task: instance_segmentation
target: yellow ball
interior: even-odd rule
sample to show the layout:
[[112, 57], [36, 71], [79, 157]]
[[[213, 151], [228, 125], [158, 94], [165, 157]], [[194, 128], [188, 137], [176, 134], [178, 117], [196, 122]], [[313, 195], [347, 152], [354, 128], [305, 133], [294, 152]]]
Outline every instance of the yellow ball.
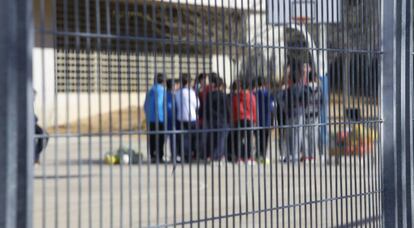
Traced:
[[120, 156], [119, 155], [115, 155], [113, 156], [114, 162], [113, 164], [120, 164]]
[[104, 159], [104, 163], [107, 164], [111, 165], [112, 164], [116, 164], [117, 160], [115, 156], [108, 154], [106, 155], [105, 155]]

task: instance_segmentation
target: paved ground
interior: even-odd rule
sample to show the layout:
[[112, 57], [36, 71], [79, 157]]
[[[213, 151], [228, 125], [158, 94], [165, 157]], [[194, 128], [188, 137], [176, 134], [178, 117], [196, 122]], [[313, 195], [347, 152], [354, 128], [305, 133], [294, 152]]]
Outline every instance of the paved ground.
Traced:
[[137, 138], [107, 138], [79, 138], [51, 140], [41, 166], [35, 167], [34, 196], [34, 227], [151, 227], [162, 224], [166, 226], [177, 223], [181, 226], [191, 227], [191, 221], [195, 227], [259, 227], [263, 226], [294, 227], [325, 227], [356, 226], [369, 224], [373, 227], [379, 226], [380, 204], [380, 192], [378, 157], [361, 158], [352, 156], [342, 160], [341, 166], [331, 166], [317, 161], [313, 163], [296, 165], [277, 162], [278, 153], [271, 153], [273, 162], [268, 166], [258, 165], [252, 166], [224, 163], [220, 165], [204, 164], [178, 165], [174, 171], [173, 164], [153, 165], [148, 164], [115, 166], [104, 165], [100, 161], [104, 154], [112, 148], [118, 148], [122, 141], [124, 146], [144, 151], [144, 138]]

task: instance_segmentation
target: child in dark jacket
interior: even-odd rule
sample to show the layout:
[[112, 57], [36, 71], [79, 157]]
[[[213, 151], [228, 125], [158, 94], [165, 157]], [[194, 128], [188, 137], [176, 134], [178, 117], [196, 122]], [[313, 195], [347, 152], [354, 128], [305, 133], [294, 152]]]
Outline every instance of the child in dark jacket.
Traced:
[[[41, 164], [40, 163], [40, 156], [41, 154], [45, 149], [48, 143], [49, 137], [47, 132], [39, 125], [38, 121], [38, 117], [35, 115], [34, 114], [35, 128], [35, 134], [37, 137], [35, 140], [35, 144], [34, 153], [35, 151], [34, 158], [34, 163], [37, 165]], [[33, 92], [34, 99], [36, 99], [37, 93], [37, 92], [35, 89]]]
[[205, 102], [205, 106], [206, 110], [205, 115], [205, 122], [206, 126], [209, 130], [213, 130], [208, 133], [206, 142], [205, 146], [208, 153], [207, 156], [211, 158], [214, 161], [222, 161], [225, 157], [228, 132], [226, 128], [228, 127], [228, 119], [229, 109], [227, 103], [227, 99], [226, 95], [222, 89], [223, 81], [219, 78], [214, 84], [211, 91], [207, 94]]
[[289, 161], [298, 162], [300, 158], [303, 141], [303, 128], [304, 122], [305, 110], [307, 99], [307, 95], [305, 86], [304, 81], [302, 75], [302, 65], [299, 63], [295, 64], [292, 64], [292, 83], [284, 92], [282, 99], [285, 103], [283, 108], [285, 113], [286, 121], [287, 126], [289, 126], [286, 132], [286, 139], [283, 145], [283, 151], [287, 152], [289, 156], [284, 158], [285, 162]]
[[231, 129], [228, 136], [227, 141], [227, 157], [228, 161], [232, 161], [234, 162], [238, 160], [236, 149], [237, 131], [234, 130], [234, 124], [232, 109], [233, 103], [232, 99], [235, 93], [236, 94], [238, 90], [238, 81], [234, 81], [233, 83], [232, 81], [231, 89], [230, 93], [226, 94], [227, 101], [227, 105], [229, 108], [229, 117], [228, 122], [229, 126]]
[[319, 129], [318, 124], [320, 123], [319, 118], [319, 113], [321, 108], [322, 102], [322, 92], [318, 82], [317, 77], [315, 80], [313, 73], [309, 73], [309, 83], [306, 85], [307, 103], [305, 110], [305, 123], [307, 126], [304, 130], [304, 136], [303, 149], [304, 155], [303, 160], [313, 160], [316, 153], [319, 153]]
[[274, 107], [274, 103], [271, 95], [266, 85], [265, 78], [261, 77], [258, 77], [255, 82], [256, 86], [255, 92], [257, 107], [257, 124], [258, 128], [255, 132], [256, 152], [257, 161], [266, 164], [270, 164], [270, 160], [266, 157], [267, 147], [268, 143], [270, 134], [270, 127], [272, 122], [272, 118], [271, 113]]
[[[209, 127], [207, 122], [205, 118], [208, 107], [207, 106], [207, 97], [210, 92], [216, 87], [217, 82], [219, 78], [217, 74], [212, 72], [208, 74], [200, 74], [197, 79], [199, 81], [199, 85], [197, 90], [197, 95], [200, 101], [200, 107], [198, 111], [198, 125], [200, 129], [208, 129]], [[207, 147], [207, 142], [209, 135], [208, 131], [204, 131], [197, 137], [200, 141], [198, 147], [198, 151], [202, 153], [199, 158], [206, 160], [210, 159], [210, 152]], [[206, 82], [208, 78], [208, 83]]]
[[166, 119], [167, 130], [172, 133], [168, 133], [168, 138], [170, 146], [171, 160], [181, 161], [180, 160], [180, 158], [176, 156], [176, 138], [177, 138], [175, 133], [172, 132], [176, 130], [176, 117], [177, 113], [176, 112], [175, 95], [174, 93], [177, 82], [173, 79], [168, 79], [166, 82], [167, 91], [166, 93], [166, 97], [167, 121]]
[[35, 164], [40, 164], [40, 156], [42, 152], [46, 147], [48, 143], [49, 138], [47, 133], [43, 128], [39, 126], [37, 116], [35, 116], [35, 133], [39, 138], [38, 137], [35, 141], [35, 156], [34, 160]]

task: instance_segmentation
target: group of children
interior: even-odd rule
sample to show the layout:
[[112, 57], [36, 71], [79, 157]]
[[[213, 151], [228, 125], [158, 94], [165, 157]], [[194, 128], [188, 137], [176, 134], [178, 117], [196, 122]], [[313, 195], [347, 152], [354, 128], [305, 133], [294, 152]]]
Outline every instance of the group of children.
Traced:
[[[312, 159], [319, 146], [318, 127], [320, 110], [322, 101], [321, 92], [317, 79], [306, 64], [300, 65], [296, 64], [287, 66], [287, 77], [280, 89], [274, 91], [270, 89], [268, 81], [263, 77], [258, 77], [251, 80], [237, 80], [232, 83], [230, 93], [226, 94], [226, 87], [223, 80], [216, 73], [200, 74], [192, 85], [189, 74], [182, 74], [177, 81], [171, 79], [165, 80], [165, 75], [157, 74], [154, 84], [147, 94], [144, 106], [148, 129], [150, 158], [152, 163], [164, 163], [164, 142], [167, 136], [170, 142], [172, 162], [187, 162], [203, 160], [208, 161], [220, 161], [229, 160], [254, 165], [257, 161], [266, 164], [270, 163], [267, 153], [271, 131], [275, 126], [279, 125], [279, 147], [283, 154], [283, 161], [296, 161]], [[253, 153], [253, 139], [255, 143], [255, 153]]]

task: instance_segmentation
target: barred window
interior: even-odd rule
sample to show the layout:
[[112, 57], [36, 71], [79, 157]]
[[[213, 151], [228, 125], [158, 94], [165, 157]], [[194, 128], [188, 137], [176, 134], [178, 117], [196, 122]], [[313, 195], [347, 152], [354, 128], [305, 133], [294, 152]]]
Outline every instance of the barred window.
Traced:
[[[241, 31], [230, 31], [230, 24], [241, 20], [241, 15], [233, 12], [234, 21], [223, 20], [223, 14], [229, 13], [228, 10], [211, 12], [205, 7], [194, 6], [184, 9], [177, 4], [160, 4], [138, 3], [139, 10], [132, 4], [110, 2], [110, 11], [106, 10], [106, 1], [89, 1], [88, 7], [84, 1], [79, 1], [76, 8], [74, 1], [56, 0], [56, 28], [58, 32], [56, 39], [56, 87], [58, 92], [139, 92], [146, 91], [152, 80], [155, 73], [164, 72], [168, 78], [177, 78], [180, 73], [188, 73], [193, 76], [201, 72], [207, 72], [211, 70], [211, 57], [216, 53], [228, 52], [230, 50], [223, 50], [223, 43], [231, 40], [236, 43], [241, 41]], [[216, 24], [220, 27], [212, 29], [204, 23]], [[160, 15], [168, 15], [165, 19]], [[79, 32], [84, 35], [79, 37]], [[178, 54], [176, 50], [181, 50]]]
[[95, 91], [96, 81], [96, 74], [94, 65], [95, 59], [93, 54], [84, 52], [85, 51], [77, 52], [71, 50], [57, 49], [56, 52], [56, 84], [57, 92], [91, 92]]

